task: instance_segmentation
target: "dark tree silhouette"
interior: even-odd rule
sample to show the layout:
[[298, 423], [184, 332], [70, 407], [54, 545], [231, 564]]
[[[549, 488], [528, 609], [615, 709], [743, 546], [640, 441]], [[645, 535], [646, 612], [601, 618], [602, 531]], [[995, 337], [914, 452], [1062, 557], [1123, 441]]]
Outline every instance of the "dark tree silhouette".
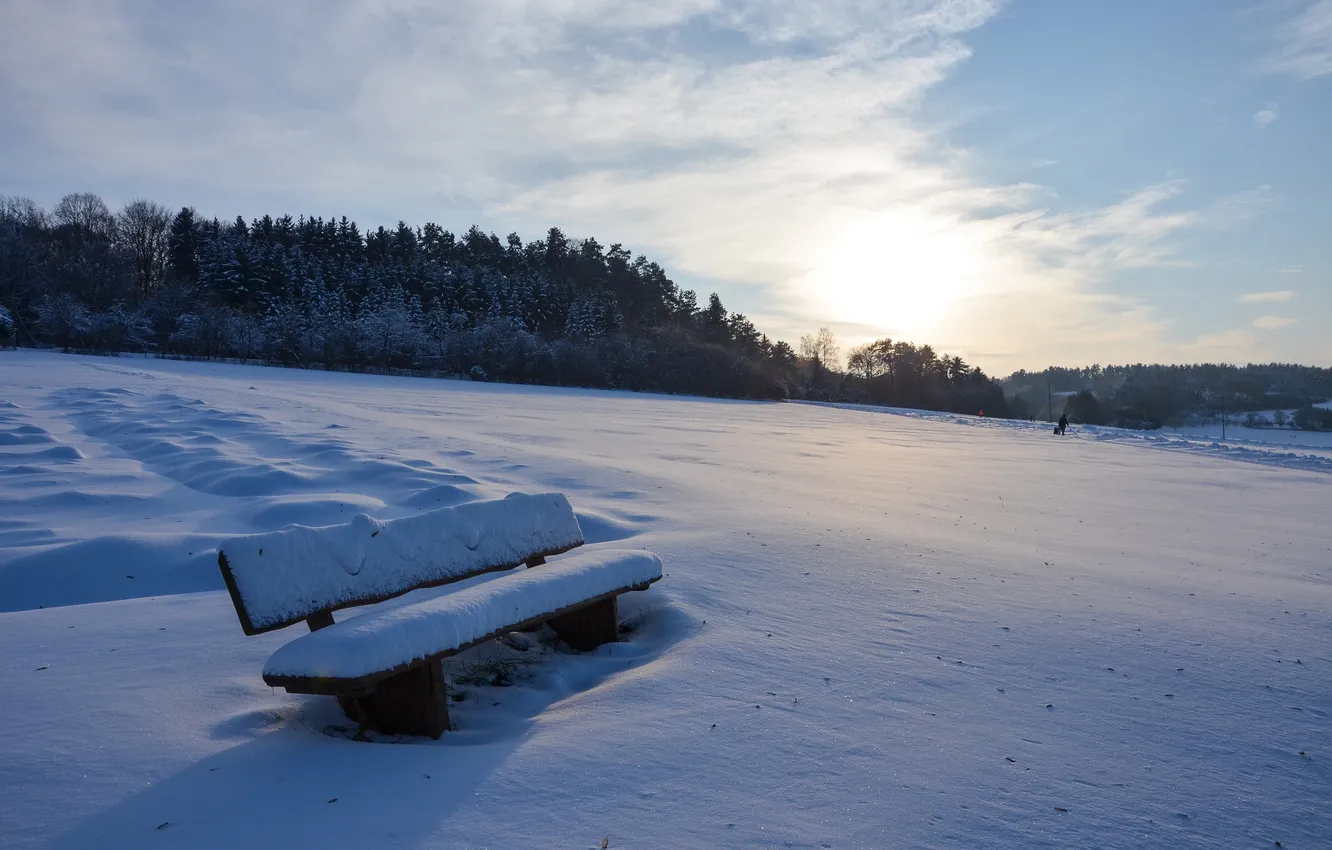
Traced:
[[171, 215], [160, 205], [138, 199], [114, 216], [96, 194], [67, 195], [49, 216], [27, 200], [0, 198], [0, 306], [6, 310], [5, 339], [22, 344], [111, 353], [122, 351], [197, 358], [235, 358], [309, 368], [399, 371], [470, 376], [476, 379], [605, 387], [752, 398], [819, 398], [1003, 413], [1003, 396], [994, 383], [956, 357], [939, 357], [928, 347], [884, 340], [853, 350], [851, 375], [843, 372], [836, 340], [827, 328], [802, 339], [799, 354], [785, 341], [772, 341], [743, 314], [729, 311], [715, 292], [700, 309], [695, 291], [679, 289], [660, 265], [617, 244], [572, 238], [556, 227], [533, 243], [511, 233], [503, 240], [474, 226], [458, 236], [434, 223], [362, 230], [350, 219], [264, 215], [251, 221], [204, 219], [188, 206]]

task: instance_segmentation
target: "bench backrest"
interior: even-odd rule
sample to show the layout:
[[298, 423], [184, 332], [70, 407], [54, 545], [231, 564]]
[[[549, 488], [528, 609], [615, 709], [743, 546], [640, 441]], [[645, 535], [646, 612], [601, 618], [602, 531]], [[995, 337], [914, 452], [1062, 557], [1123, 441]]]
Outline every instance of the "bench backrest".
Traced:
[[378, 602], [421, 588], [442, 585], [484, 573], [512, 568], [530, 560], [564, 552], [583, 544], [583, 535], [567, 497], [558, 493], [529, 495], [515, 493], [502, 500], [470, 503], [385, 522], [360, 514], [348, 524], [318, 528], [297, 526], [270, 533], [233, 538], [219, 546], [219, 565], [245, 634], [252, 635], [284, 627], [341, 608]]

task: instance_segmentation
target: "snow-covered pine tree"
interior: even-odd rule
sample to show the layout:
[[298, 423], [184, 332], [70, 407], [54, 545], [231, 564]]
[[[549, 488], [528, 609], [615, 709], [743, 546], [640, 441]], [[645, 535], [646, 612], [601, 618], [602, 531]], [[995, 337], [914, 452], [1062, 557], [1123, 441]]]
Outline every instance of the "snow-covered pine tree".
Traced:
[[369, 348], [371, 361], [374, 365], [384, 368], [409, 366], [414, 362], [417, 352], [421, 347], [421, 328], [424, 318], [419, 299], [413, 294], [407, 293], [399, 283], [387, 287], [382, 280], [377, 280], [363, 299], [358, 310], [356, 322]]
[[570, 306], [565, 323], [565, 335], [592, 341], [601, 339], [619, 328], [622, 323], [622, 317], [613, 295], [605, 291], [586, 296], [576, 301]]
[[306, 321], [305, 311], [293, 291], [288, 290], [280, 297], [270, 299], [263, 321], [267, 357], [270, 361], [286, 365], [304, 366], [301, 356], [302, 342]]
[[305, 289], [304, 305], [307, 311], [307, 322], [305, 332], [305, 347], [314, 361], [322, 363], [328, 369], [338, 366], [346, 359], [348, 352], [354, 350], [356, 343], [351, 306], [341, 285], [329, 286], [325, 280], [321, 271], [316, 270], [314, 279]]

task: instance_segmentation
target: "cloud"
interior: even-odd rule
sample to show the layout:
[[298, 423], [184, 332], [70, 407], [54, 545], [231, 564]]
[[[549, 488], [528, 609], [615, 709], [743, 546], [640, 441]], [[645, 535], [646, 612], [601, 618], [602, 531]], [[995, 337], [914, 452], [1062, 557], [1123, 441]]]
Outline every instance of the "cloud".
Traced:
[[1260, 128], [1265, 128], [1277, 120], [1278, 116], [1276, 105], [1270, 104], [1253, 115], [1253, 122]]
[[1285, 275], [1292, 274], [1302, 274], [1305, 270], [1305, 266], [1296, 265], [1294, 266], [1289, 266], [1278, 269], [1277, 273]]
[[1332, 0], [1314, 0], [1314, 2], [1303, 2], [1298, 5], [1299, 11], [1279, 24], [1273, 34], [1277, 45], [1263, 64], [1268, 72], [1285, 74], [1304, 80], [1309, 80], [1332, 73]]
[[1286, 327], [1296, 323], [1297, 319], [1279, 316], [1269, 315], [1257, 318], [1253, 322], [1254, 327], [1265, 330], [1274, 330]]
[[854, 339], [886, 333], [989, 354], [991, 371], [1060, 359], [1169, 358], [1193, 351], [1166, 343], [1169, 323], [1142, 301], [1108, 291], [1114, 276], [1124, 271], [1192, 265], [1180, 244], [1189, 234], [1232, 226], [1266, 209], [1272, 194], [1264, 187], [1199, 204], [1181, 179], [1137, 186], [1097, 203], [1069, 209], [1049, 187], [984, 181], [974, 152], [956, 147], [918, 117], [922, 101], [972, 56], [966, 38], [1000, 11], [994, 0], [847, 0], [829, 3], [663, 0], [629, 6], [609, 1], [492, 0], [435, 4], [419, 0], [291, 0], [283, 3], [157, 4], [149, 16], [137, 0], [10, 0], [0, 38], [0, 96], [7, 121], [28, 140], [20, 157], [9, 143], [0, 174], [97, 175], [134, 186], [131, 197], [159, 186], [208, 214], [279, 212], [354, 213], [373, 224], [434, 219], [455, 227], [476, 223], [533, 238], [552, 225], [650, 254], [681, 280], [716, 289], [772, 336], [791, 340], [825, 323]]
[[490, 209], [524, 191], [581, 174], [695, 173], [760, 156], [829, 157], [838, 142], [869, 130], [868, 146], [881, 146], [900, 159], [926, 149], [930, 140], [894, 117], [971, 54], [956, 37], [982, 23], [998, 9], [992, 0], [910, 0], [828, 3], [812, 14], [802, 3], [653, 2], [627, 12], [617, 3], [463, 2], [444, 9], [416, 0], [260, 3], [160, 7], [150, 19], [125, 0], [55, 5], [33, 1], [15, 4], [0, 39], [0, 77], [9, 103], [33, 122], [67, 164], [103, 168], [113, 161], [120, 173], [219, 173], [256, 188], [281, 182], [328, 195], [420, 193], [423, 184]]
[[1239, 329], [1232, 329], [1220, 332], [1203, 334], [1198, 336], [1190, 343], [1183, 346], [1182, 350], [1187, 358], [1196, 362], [1241, 362], [1247, 360], [1252, 363], [1255, 354], [1260, 354], [1265, 350], [1252, 332]]
[[1269, 291], [1245, 293], [1239, 296], [1237, 301], [1244, 304], [1267, 303], [1283, 303], [1291, 301], [1297, 294], [1292, 290], [1280, 290], [1278, 291]]

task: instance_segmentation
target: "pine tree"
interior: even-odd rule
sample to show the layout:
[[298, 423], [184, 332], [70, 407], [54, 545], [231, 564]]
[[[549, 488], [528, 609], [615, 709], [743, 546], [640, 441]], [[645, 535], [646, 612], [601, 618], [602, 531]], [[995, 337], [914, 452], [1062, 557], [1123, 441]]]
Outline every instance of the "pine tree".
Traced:
[[198, 279], [200, 270], [199, 260], [200, 238], [199, 229], [196, 224], [196, 214], [192, 207], [183, 207], [173, 219], [170, 228], [168, 259], [169, 271], [175, 280], [192, 283]]

